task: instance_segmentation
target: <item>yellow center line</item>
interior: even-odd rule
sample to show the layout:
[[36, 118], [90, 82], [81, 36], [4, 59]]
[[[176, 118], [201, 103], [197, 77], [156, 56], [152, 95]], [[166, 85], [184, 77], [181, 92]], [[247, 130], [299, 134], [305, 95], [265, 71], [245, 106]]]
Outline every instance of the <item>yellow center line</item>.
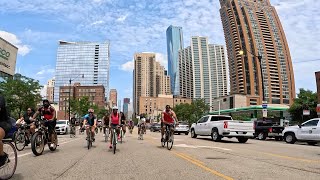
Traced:
[[[211, 173], [226, 180], [233, 180], [233, 178], [232, 178], [212, 169], [204, 165], [205, 163], [190, 156], [184, 153], [180, 153], [174, 150], [171, 150], [170, 152], [179, 157], [186, 160], [191, 163]], [[155, 145], [159, 145], [160, 144], [153, 142], [150, 138], [146, 138], [144, 139], [151, 143]]]

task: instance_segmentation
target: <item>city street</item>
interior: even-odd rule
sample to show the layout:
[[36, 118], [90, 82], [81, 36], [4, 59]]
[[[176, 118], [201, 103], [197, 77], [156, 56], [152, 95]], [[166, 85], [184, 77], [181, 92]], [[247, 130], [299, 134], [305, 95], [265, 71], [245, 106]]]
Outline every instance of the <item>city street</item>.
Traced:
[[214, 179], [241, 179], [245, 180], [252, 179], [288, 179], [292, 180], [299, 179], [318, 180], [320, 176], [320, 146], [310, 146], [303, 144], [288, 144], [271, 140], [264, 141], [250, 140], [244, 144], [240, 144], [234, 139], [224, 139], [225, 141], [219, 143], [211, 141], [209, 137], [193, 139], [188, 135], [176, 135], [174, 147], [171, 151], [161, 147], [159, 137], [161, 133], [147, 131], [144, 140], [138, 140], [137, 133], [135, 128], [134, 134], [128, 134], [123, 143], [118, 145], [116, 154], [109, 150], [101, 133], [98, 134], [92, 149], [88, 150], [86, 146], [85, 136], [83, 135], [71, 139], [68, 134], [59, 136], [59, 146], [55, 152], [50, 152], [47, 146], [42, 156], [34, 157], [29, 145], [24, 151], [18, 153], [18, 167], [13, 179], [131, 179]]

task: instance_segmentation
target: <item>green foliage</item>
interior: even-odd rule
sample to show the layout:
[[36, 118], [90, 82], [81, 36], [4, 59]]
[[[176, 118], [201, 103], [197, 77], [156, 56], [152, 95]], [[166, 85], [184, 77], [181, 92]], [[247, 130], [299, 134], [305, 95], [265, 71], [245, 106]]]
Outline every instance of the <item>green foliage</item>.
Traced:
[[174, 109], [175, 112], [179, 121], [186, 121], [190, 124], [194, 123], [209, 111], [209, 105], [206, 104], [204, 100], [205, 99], [198, 99], [191, 102], [193, 103], [190, 104], [180, 104], [175, 106]]
[[[301, 88], [297, 98], [294, 101], [294, 102], [289, 109], [289, 113], [292, 115], [292, 119], [293, 121], [297, 121], [301, 123], [306, 120], [308, 119], [317, 117], [316, 109], [317, 103], [317, 95], [316, 93], [309, 90], [304, 90], [306, 89]], [[310, 110], [310, 116], [306, 117], [303, 118], [303, 110]]]
[[10, 115], [15, 118], [20, 118], [25, 110], [30, 107], [32, 108], [36, 108], [37, 103], [41, 102], [41, 98], [40, 91], [42, 87], [39, 83], [40, 82], [30, 78], [16, 74], [13, 79], [9, 78], [2, 82], [0, 82], [0, 93], [5, 97], [7, 104], [8, 107], [10, 111]]
[[107, 112], [108, 114], [108, 110], [104, 108], [99, 108], [98, 105], [94, 104], [93, 104], [89, 101], [89, 97], [82, 97], [78, 99], [71, 99], [70, 103], [71, 111], [71, 112], [76, 114], [80, 116], [81, 117], [88, 113], [88, 109], [90, 108], [94, 109], [95, 113], [96, 114], [98, 119], [104, 118], [103, 117]]

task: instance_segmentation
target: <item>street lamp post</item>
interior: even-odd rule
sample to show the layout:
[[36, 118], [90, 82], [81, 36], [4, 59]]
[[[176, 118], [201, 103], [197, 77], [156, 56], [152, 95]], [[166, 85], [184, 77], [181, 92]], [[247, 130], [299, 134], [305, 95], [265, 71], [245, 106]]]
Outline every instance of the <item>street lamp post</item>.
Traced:
[[71, 99], [71, 85], [72, 81], [79, 77], [81, 75], [82, 75], [82, 78], [84, 78], [84, 74], [77, 75], [79, 76], [77, 76], [73, 79], [70, 78], [69, 81], [69, 93], [68, 108], [68, 113], [69, 119], [68, 117], [70, 123], [71, 117], [70, 119], [71, 113], [71, 107], [70, 103]]
[[[264, 92], [265, 94], [264, 90], [265, 91], [263, 79], [263, 74], [262, 69], [263, 71], [262, 66], [262, 56], [259, 52], [258, 55], [256, 55], [246, 49], [245, 49], [247, 52], [251, 54], [254, 58], [258, 58], [259, 63], [260, 67], [261, 82], [262, 90], [262, 98], [263, 100], [262, 99], [263, 103], [265, 100], [265, 96]], [[245, 55], [245, 52], [242, 50], [240, 50], [239, 53], [241, 55]]]

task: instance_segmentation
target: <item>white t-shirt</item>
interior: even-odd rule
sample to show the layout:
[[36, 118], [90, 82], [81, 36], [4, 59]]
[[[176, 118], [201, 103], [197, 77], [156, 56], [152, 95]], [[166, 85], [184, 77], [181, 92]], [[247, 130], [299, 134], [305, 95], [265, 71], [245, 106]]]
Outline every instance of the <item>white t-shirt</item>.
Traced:
[[144, 118], [142, 118], [139, 120], [139, 124], [142, 124], [146, 122], [146, 119]]

